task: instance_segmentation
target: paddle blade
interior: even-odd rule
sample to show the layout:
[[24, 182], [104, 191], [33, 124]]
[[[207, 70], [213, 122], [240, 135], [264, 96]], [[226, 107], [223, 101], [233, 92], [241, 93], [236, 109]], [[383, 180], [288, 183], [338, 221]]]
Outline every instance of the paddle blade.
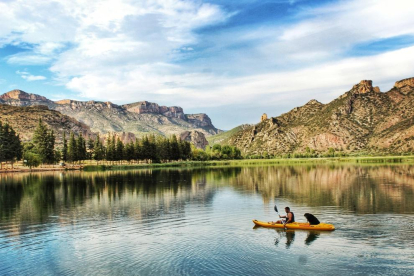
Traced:
[[274, 209], [278, 214], [278, 210], [276, 204], [274, 207]]

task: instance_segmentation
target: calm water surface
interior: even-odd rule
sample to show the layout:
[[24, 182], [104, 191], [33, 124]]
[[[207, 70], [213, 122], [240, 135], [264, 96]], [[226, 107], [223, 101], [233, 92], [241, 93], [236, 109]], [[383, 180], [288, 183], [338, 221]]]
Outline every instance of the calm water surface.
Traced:
[[[0, 275], [288, 275], [413, 275], [414, 263], [414, 165], [385, 166], [321, 165], [302, 166], [280, 166], [170, 170], [172, 169], [89, 173], [85, 172], [0, 175]], [[253, 227], [252, 219], [276, 220], [277, 216], [273, 209], [275, 202], [280, 210], [289, 205], [299, 221], [304, 221], [303, 213], [312, 213], [324, 222], [336, 224], [337, 230], [332, 232], [287, 231]]]

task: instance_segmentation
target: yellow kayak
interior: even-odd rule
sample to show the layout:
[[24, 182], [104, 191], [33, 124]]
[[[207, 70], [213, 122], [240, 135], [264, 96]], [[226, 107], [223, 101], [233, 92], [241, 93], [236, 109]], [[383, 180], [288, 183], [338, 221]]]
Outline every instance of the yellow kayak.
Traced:
[[[313, 230], [324, 231], [331, 231], [335, 230], [335, 226], [331, 224], [321, 223], [317, 225], [310, 225], [309, 223], [305, 223], [295, 222], [294, 223], [290, 223], [286, 224], [286, 228], [289, 229]], [[273, 222], [267, 222], [255, 220], [253, 220], [254, 224], [258, 226], [266, 227], [271, 228], [284, 228], [284, 224], [277, 224]]]

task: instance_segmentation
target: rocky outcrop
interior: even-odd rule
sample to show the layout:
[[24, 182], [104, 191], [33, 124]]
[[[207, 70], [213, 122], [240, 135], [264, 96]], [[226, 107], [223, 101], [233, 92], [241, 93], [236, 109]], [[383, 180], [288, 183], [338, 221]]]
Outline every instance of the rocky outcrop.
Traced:
[[0, 99], [2, 103], [14, 106], [24, 106], [41, 105], [45, 105], [53, 108], [54, 102], [42, 96], [34, 94], [30, 94], [25, 92], [21, 90], [13, 90], [1, 95], [0, 94]]
[[129, 111], [132, 112], [139, 114], [149, 113], [156, 114], [160, 114], [164, 116], [174, 118], [185, 119], [185, 115], [183, 109], [180, 107], [174, 106], [170, 107], [164, 106], [159, 106], [158, 104], [145, 101], [141, 102], [123, 105], [124, 108]]
[[379, 93], [380, 91], [379, 87], [373, 87], [372, 85], [372, 81], [370, 80], [363, 80], [358, 84], [354, 85], [353, 89], [355, 93], [360, 94], [368, 93], [371, 92], [375, 92]]
[[182, 108], [177, 106], [168, 107], [145, 101], [122, 105], [117, 105], [110, 102], [88, 101], [78, 101], [67, 99], [54, 102], [42, 96], [34, 94], [30, 94], [20, 90], [14, 90], [0, 96], [0, 103], [16, 106], [30, 106], [43, 105], [60, 112], [90, 126], [92, 131], [104, 134], [111, 132], [117, 132], [133, 133], [136, 137], [152, 133], [167, 136], [173, 134], [177, 135], [187, 130], [197, 130], [207, 135], [212, 135], [222, 132], [214, 127], [209, 117], [205, 114], [185, 114]]
[[204, 134], [198, 131], [194, 130], [192, 131], [186, 131], [180, 134], [180, 139], [184, 141], [187, 141], [194, 145], [197, 148], [202, 149], [204, 150], [208, 144], [208, 142], [206, 139]]
[[372, 86], [372, 81], [364, 80], [338, 98], [327, 104], [322, 104], [315, 100], [312, 100], [303, 106], [297, 107], [286, 113], [274, 118], [269, 119], [237, 132], [224, 142], [237, 146], [246, 154], [262, 154], [266, 152], [271, 154], [280, 155], [296, 152], [303, 153], [310, 149], [320, 153], [326, 152], [330, 148], [344, 152], [393, 153], [414, 152], [414, 77], [397, 82], [390, 91], [383, 93], [377, 88]]
[[407, 78], [396, 82], [394, 87], [398, 89], [399, 89], [399, 91], [405, 95], [409, 93], [414, 90], [414, 78]]

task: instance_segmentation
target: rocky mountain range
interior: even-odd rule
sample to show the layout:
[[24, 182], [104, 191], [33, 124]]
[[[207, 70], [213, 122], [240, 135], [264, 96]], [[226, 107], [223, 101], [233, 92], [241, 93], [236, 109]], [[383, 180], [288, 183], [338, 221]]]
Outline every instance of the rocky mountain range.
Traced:
[[327, 104], [323, 104], [313, 99], [303, 106], [297, 107], [290, 111], [277, 117], [268, 118], [264, 116], [262, 121], [258, 124], [246, 127], [233, 134], [220, 143], [234, 145], [240, 148], [244, 154], [253, 155], [267, 153], [275, 155], [281, 155], [294, 152], [301, 153], [311, 150], [318, 152], [324, 152], [331, 148], [342, 152], [389, 153], [414, 152], [414, 77], [395, 82], [394, 88], [387, 92], [381, 92], [378, 87], [373, 87], [371, 80], [364, 80], [354, 86], [349, 91]]
[[213, 135], [222, 132], [213, 125], [208, 115], [202, 113], [198, 114], [185, 114], [182, 108], [177, 106], [168, 107], [145, 101], [122, 105], [117, 105], [110, 102], [88, 101], [63, 100], [59, 101], [53, 101], [42, 96], [25, 92], [20, 90], [13, 90], [0, 96], [0, 104], [22, 107], [36, 106], [40, 105], [45, 106], [52, 110], [58, 111], [63, 114], [69, 116], [90, 127], [91, 131], [103, 134], [115, 132], [118, 133], [130, 133], [138, 137], [147, 134], [153, 133], [167, 136], [172, 134], [179, 135], [186, 131], [191, 131], [195, 130], [207, 136]]

